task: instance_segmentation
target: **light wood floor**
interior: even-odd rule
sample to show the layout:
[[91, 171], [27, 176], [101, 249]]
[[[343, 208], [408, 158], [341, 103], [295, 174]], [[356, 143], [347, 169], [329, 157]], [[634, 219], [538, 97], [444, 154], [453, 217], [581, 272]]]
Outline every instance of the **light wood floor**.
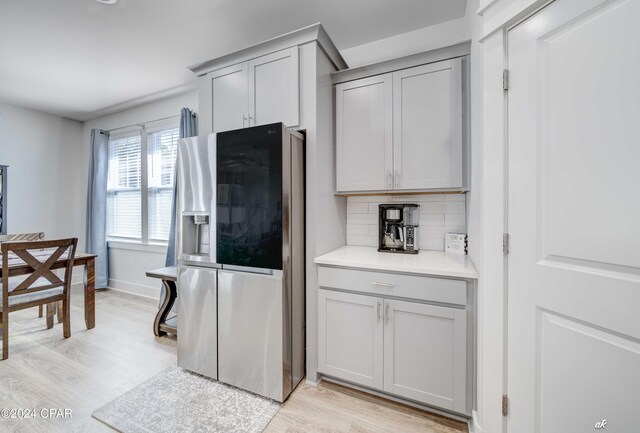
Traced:
[[[62, 338], [62, 325], [57, 323], [51, 331], [46, 329], [45, 320], [37, 317], [37, 308], [14, 313], [10, 317], [10, 351], [8, 360], [0, 361], [0, 408], [35, 409], [38, 415], [35, 419], [0, 420], [0, 431], [21, 433], [86, 432], [97, 433], [114, 431], [91, 417], [92, 411], [160, 372], [176, 364], [176, 346], [156, 341], [151, 328], [156, 309], [156, 302], [111, 291], [97, 292], [95, 330], [86, 330], [83, 319], [82, 292], [74, 290], [72, 297], [72, 337], [66, 340]], [[466, 425], [336, 385], [323, 383], [317, 388], [301, 384], [266, 429], [266, 433], [329, 432], [403, 432], [452, 433], [467, 432]], [[40, 416], [40, 409], [72, 409], [72, 419], [45, 419]]]

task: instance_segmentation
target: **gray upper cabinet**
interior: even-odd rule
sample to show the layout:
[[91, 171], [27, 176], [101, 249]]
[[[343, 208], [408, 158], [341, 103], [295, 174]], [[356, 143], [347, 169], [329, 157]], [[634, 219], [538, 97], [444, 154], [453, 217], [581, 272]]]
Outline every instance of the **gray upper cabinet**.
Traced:
[[213, 132], [218, 132], [242, 128], [247, 126], [249, 109], [248, 100], [248, 63], [242, 63], [212, 72], [208, 75], [211, 85], [212, 120]]
[[336, 85], [336, 96], [337, 178], [338, 191], [391, 190], [392, 186], [393, 154], [392, 115], [392, 74], [386, 74]]
[[462, 69], [461, 59], [452, 59], [343, 83], [335, 86], [336, 99], [337, 191], [343, 193], [393, 190], [408, 191], [437, 190], [461, 190], [465, 188], [464, 179]]
[[299, 126], [299, 74], [298, 47], [295, 46], [207, 73], [200, 89], [202, 99], [208, 105], [200, 111], [206, 116], [210, 114], [210, 119], [200, 120], [204, 132], [218, 132], [271, 123], [282, 122], [288, 127]]

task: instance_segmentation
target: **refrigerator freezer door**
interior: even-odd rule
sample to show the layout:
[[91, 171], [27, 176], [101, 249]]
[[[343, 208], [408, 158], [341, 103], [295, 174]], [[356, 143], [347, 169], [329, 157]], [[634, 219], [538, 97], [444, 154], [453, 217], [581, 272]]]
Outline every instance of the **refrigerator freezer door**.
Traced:
[[180, 333], [178, 340], [177, 362], [180, 367], [217, 380], [217, 321], [216, 270], [203, 268], [180, 266], [178, 270], [178, 280], [179, 294], [177, 301], [178, 328]]
[[283, 344], [285, 325], [283, 321], [283, 284], [281, 276], [266, 275], [218, 270], [219, 322], [218, 346], [219, 352], [219, 381], [283, 402], [289, 392], [283, 388], [291, 388], [290, 362], [283, 362], [283, 352], [291, 345]]
[[189, 262], [197, 262], [207, 266], [215, 263], [216, 259], [215, 226], [216, 175], [216, 142], [214, 133], [204, 136], [185, 138], [178, 140], [177, 157], [176, 163], [177, 169], [176, 224], [176, 242], [177, 260], [182, 263]]

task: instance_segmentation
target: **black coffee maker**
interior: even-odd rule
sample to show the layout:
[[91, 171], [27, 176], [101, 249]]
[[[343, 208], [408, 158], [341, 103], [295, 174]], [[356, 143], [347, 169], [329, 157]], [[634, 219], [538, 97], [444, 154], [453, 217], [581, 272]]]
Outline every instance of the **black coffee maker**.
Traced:
[[379, 207], [379, 240], [378, 251], [415, 254], [419, 251], [417, 234], [419, 222], [419, 205], [415, 204], [381, 204]]

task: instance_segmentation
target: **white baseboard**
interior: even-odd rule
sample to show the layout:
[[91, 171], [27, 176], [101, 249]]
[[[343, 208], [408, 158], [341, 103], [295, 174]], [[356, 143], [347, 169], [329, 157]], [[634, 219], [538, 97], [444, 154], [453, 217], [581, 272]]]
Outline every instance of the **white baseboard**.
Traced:
[[472, 413], [472, 417], [469, 421], [469, 433], [483, 433], [483, 431], [480, 424], [477, 411], [473, 410]]
[[311, 380], [307, 379], [305, 380], [305, 384], [314, 387], [318, 387], [322, 381], [322, 378], [319, 378], [318, 381], [315, 382]]
[[146, 286], [124, 281], [113, 279], [109, 279], [108, 284], [108, 288], [117, 291], [142, 297], [155, 300], [159, 299], [160, 293], [161, 288], [160, 287], [161, 282], [158, 279], [158, 286], [156, 287]]

